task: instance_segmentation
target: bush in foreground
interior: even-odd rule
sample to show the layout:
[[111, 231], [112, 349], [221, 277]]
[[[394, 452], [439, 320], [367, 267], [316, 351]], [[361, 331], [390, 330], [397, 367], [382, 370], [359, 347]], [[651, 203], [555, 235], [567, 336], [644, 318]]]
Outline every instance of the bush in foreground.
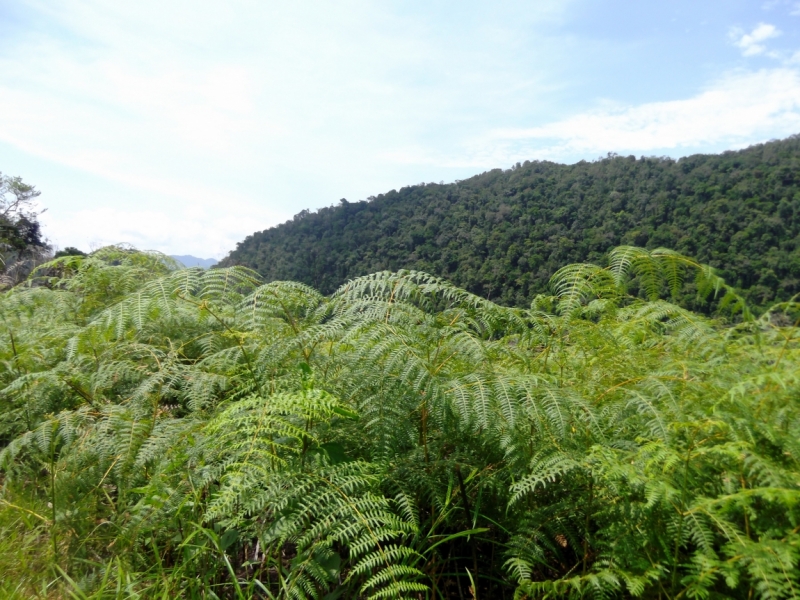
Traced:
[[[528, 310], [500, 307], [422, 272], [378, 273], [351, 281], [327, 297], [298, 282], [263, 282], [249, 269], [179, 269], [165, 256], [111, 247], [86, 256], [64, 256], [38, 268], [28, 283], [0, 295], [0, 448], [0, 590], [5, 597], [276, 598], [792, 598], [798, 595], [800, 408], [796, 302], [781, 303], [758, 317], [711, 269], [668, 251], [621, 247], [612, 252], [610, 268], [578, 263], [561, 269], [551, 280], [552, 296], [537, 296]], [[701, 317], [666, 300], [689, 278], [720, 307], [716, 318]]]

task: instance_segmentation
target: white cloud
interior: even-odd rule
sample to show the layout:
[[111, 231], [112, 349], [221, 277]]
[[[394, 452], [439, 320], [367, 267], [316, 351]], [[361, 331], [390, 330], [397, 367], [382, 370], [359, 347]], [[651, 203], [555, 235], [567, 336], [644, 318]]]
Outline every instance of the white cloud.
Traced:
[[785, 67], [750, 73], [734, 73], [718, 81], [696, 96], [682, 100], [648, 103], [637, 106], [612, 106], [598, 109], [542, 126], [523, 129], [508, 129], [496, 131], [492, 137], [482, 142], [487, 147], [502, 148], [500, 154], [506, 158], [505, 164], [522, 157], [536, 156], [546, 158], [603, 154], [608, 151], [649, 153], [657, 150], [664, 151], [713, 146], [735, 147], [800, 132], [800, 72]]
[[[86, 249], [121, 243], [128, 243], [143, 249], [155, 249], [169, 253], [187, 253], [203, 258], [221, 258], [248, 234], [259, 228], [257, 224], [267, 222], [275, 223], [285, 220], [289, 216], [261, 212], [258, 216], [235, 210], [210, 211], [202, 209], [188, 210], [176, 215], [174, 211], [153, 209], [138, 210], [134, 207], [126, 209], [113, 206], [106, 206], [75, 211], [55, 216], [50, 210], [42, 215], [41, 220], [49, 236], [60, 246], [73, 245]], [[224, 199], [220, 199], [220, 206], [228, 206]], [[59, 240], [70, 240], [60, 244]]]
[[736, 46], [742, 49], [743, 56], [753, 56], [763, 54], [768, 48], [761, 42], [780, 36], [781, 32], [773, 25], [765, 23], [759, 23], [750, 33], [746, 33], [739, 28], [733, 28], [730, 32], [730, 36]]

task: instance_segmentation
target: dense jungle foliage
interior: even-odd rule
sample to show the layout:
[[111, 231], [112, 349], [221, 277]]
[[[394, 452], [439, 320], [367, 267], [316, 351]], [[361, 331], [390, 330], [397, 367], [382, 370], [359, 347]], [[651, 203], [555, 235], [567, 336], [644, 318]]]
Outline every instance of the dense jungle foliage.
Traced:
[[565, 165], [548, 162], [527, 162], [505, 171], [497, 169], [450, 185], [419, 184], [363, 201], [298, 214], [292, 221], [247, 237], [221, 264], [252, 267], [268, 280], [296, 280], [328, 294], [349, 279], [380, 270], [417, 269], [442, 277], [477, 295], [510, 306], [526, 307], [537, 293], [545, 293], [548, 279], [563, 265], [586, 260], [607, 265], [607, 252], [620, 244], [671, 248], [712, 266], [757, 307], [800, 293], [800, 135], [786, 139], [719, 155], [696, 155], [681, 159], [610, 156], [598, 161]]
[[[526, 308], [503, 307], [420, 271], [381, 272], [356, 279], [326, 296], [299, 282], [267, 282], [246, 268], [180, 269], [166, 256], [111, 246], [86, 256], [62, 256], [38, 268], [27, 282], [0, 295], [0, 595], [4, 598], [418, 598], [437, 599], [556, 598], [800, 598], [800, 344], [797, 302], [778, 303], [759, 316], [709, 268], [671, 251], [618, 246], [610, 254], [608, 267], [573, 263], [554, 273], [549, 290]], [[714, 305], [714, 316], [696, 315], [672, 301], [687, 280]]]

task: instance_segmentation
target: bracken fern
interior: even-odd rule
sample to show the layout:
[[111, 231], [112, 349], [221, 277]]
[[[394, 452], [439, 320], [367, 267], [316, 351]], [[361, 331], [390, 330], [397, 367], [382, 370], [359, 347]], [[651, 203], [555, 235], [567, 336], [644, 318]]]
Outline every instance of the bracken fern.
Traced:
[[[783, 302], [757, 317], [713, 269], [673, 252], [622, 247], [610, 253], [609, 266], [582, 264], [562, 268], [551, 279], [552, 295], [533, 298], [530, 309], [504, 308], [427, 274], [413, 271], [383, 272], [353, 280], [328, 297], [298, 282], [264, 282], [249, 269], [180, 269], [167, 257], [113, 246], [84, 257], [64, 257], [38, 267], [28, 281], [0, 295], [0, 532], [19, 543], [0, 545], [0, 591], [9, 597], [366, 598], [792, 598], [800, 596], [798, 558], [800, 519], [800, 361], [797, 302]], [[712, 310], [704, 317], [676, 304], [688, 281]]]

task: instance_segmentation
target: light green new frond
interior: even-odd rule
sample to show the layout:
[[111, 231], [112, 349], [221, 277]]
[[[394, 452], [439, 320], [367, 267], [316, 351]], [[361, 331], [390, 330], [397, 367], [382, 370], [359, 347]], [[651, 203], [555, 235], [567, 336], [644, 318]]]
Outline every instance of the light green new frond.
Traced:
[[[664, 248], [656, 248], [650, 252], [650, 256], [658, 262], [662, 276], [665, 281], [670, 292], [673, 297], [677, 296], [683, 286], [686, 268], [701, 269], [700, 265], [694, 261], [672, 250]], [[656, 298], [654, 294], [651, 298]]]
[[[369, 600], [384, 598], [392, 599], [404, 597], [400, 595], [412, 592], [421, 593], [428, 591], [428, 586], [412, 580], [425, 577], [423, 572], [416, 568], [401, 564], [390, 564], [369, 579], [361, 588], [361, 593], [368, 594]], [[394, 558], [387, 554], [387, 559]], [[376, 590], [380, 585], [385, 587]]]
[[573, 312], [591, 299], [609, 294], [614, 292], [613, 279], [608, 271], [592, 264], [574, 264], [561, 268], [551, 277], [550, 285], [559, 300], [558, 309], [560, 314], [567, 315]]
[[638, 247], [630, 246], [617, 246], [609, 252], [609, 268], [615, 283], [621, 289], [637, 262], [641, 261], [649, 257], [647, 250]]
[[271, 282], [257, 288], [241, 301], [240, 308], [247, 320], [248, 327], [255, 329], [262, 327], [268, 320], [277, 318], [283, 320], [299, 332], [299, 325], [309, 318], [314, 316], [323, 300], [323, 296], [308, 286], [293, 282]]
[[38, 455], [40, 459], [49, 460], [56, 458], [61, 450], [83, 436], [95, 421], [96, 417], [86, 406], [74, 411], [63, 411], [57, 415], [46, 418], [33, 429], [14, 439], [0, 451], [0, 468], [9, 469], [18, 456], [25, 451], [30, 451]]
[[206, 519], [213, 519], [238, 513], [234, 506], [252, 502], [253, 493], [260, 494], [259, 482], [267, 482], [270, 474], [317, 442], [308, 424], [326, 422], [342, 410], [338, 401], [332, 396], [321, 390], [306, 390], [302, 392], [275, 394], [267, 397], [251, 396], [232, 403], [207, 425], [204, 432], [208, 443], [207, 450], [217, 466], [222, 487], [209, 504]]
[[547, 456], [537, 457], [531, 462], [530, 472], [511, 486], [511, 496], [508, 504], [514, 505], [527, 495], [532, 494], [540, 487], [545, 488], [573, 470], [583, 468], [580, 464], [569, 456], [557, 452]]
[[220, 303], [241, 301], [243, 296], [253, 291], [262, 281], [260, 275], [254, 270], [240, 266], [201, 270], [197, 289], [192, 294], [208, 300], [213, 300]]

